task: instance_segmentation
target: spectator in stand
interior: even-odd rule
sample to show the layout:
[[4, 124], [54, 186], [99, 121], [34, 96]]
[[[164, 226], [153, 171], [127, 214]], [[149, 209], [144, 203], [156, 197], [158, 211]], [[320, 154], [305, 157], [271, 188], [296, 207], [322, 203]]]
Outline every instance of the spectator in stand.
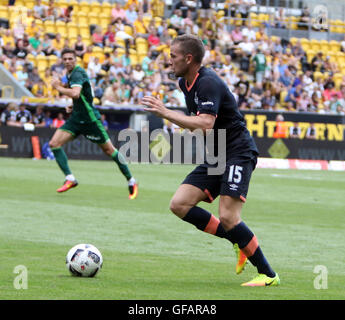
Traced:
[[32, 85], [33, 87], [33, 85], [38, 83], [41, 79], [41, 78], [39, 74], [38, 69], [35, 65], [35, 68], [34, 66], [31, 72], [29, 72], [29, 79]]
[[117, 104], [121, 102], [121, 99], [119, 95], [119, 91], [120, 85], [118, 81], [114, 79], [110, 87], [109, 85], [105, 90], [102, 99], [102, 104], [105, 105], [110, 105]]
[[249, 99], [248, 97], [248, 102], [253, 105], [253, 108], [258, 109], [262, 108], [262, 100], [264, 97], [264, 92], [263, 87], [261, 82], [256, 82], [254, 86], [251, 90], [251, 93]]
[[274, 26], [277, 28], [285, 28], [287, 27], [286, 22], [287, 17], [286, 16], [285, 9], [282, 7], [278, 8], [277, 7], [274, 16]]
[[41, 36], [40, 32], [36, 32], [34, 37], [31, 37], [29, 40], [30, 46], [31, 44], [32, 49], [31, 53], [36, 56], [37, 55], [41, 53], [42, 47], [42, 43], [40, 38]]
[[160, 37], [158, 35], [158, 31], [156, 27], [155, 26], [151, 26], [149, 27], [148, 44], [150, 49], [155, 51], [160, 44]]
[[308, 139], [316, 140], [317, 138], [316, 133], [316, 129], [314, 123], [310, 123], [310, 124], [306, 132], [306, 136], [304, 136]]
[[44, 117], [45, 127], [48, 128], [52, 127], [53, 118], [52, 120], [51, 115], [51, 111], [47, 110], [45, 113]]
[[61, 58], [58, 58], [56, 62], [56, 63], [51, 66], [51, 70], [54, 77], [62, 79], [61, 78], [63, 77], [65, 68]]
[[34, 84], [31, 90], [34, 96], [39, 98], [43, 98], [48, 96], [48, 92], [47, 87], [42, 79], [37, 82], [39, 83]]
[[175, 4], [174, 9], [174, 10], [179, 9], [177, 10], [181, 10], [182, 17], [183, 19], [187, 18], [188, 14], [188, 13], [192, 13], [190, 8], [186, 0], [180, 0]]
[[302, 85], [300, 84], [295, 87], [291, 87], [288, 91], [288, 93], [286, 97], [285, 98], [285, 102], [288, 103], [292, 103], [292, 108], [296, 110], [297, 106], [297, 102], [300, 97], [301, 97], [302, 93]]
[[26, 109], [26, 105], [24, 104], [20, 104], [19, 108], [20, 109], [16, 112], [15, 117], [16, 126], [22, 126], [26, 123], [31, 123], [32, 121], [32, 115], [30, 111]]
[[311, 17], [310, 16], [310, 11], [308, 7], [309, 6], [305, 6], [302, 10], [301, 16], [300, 17], [300, 21], [298, 23], [298, 28], [303, 29], [308, 29], [308, 26], [310, 22]]
[[42, 43], [42, 52], [43, 52], [45, 56], [55, 55], [55, 50], [52, 44], [52, 41], [47, 33], [43, 35], [45, 36], [44, 37]]
[[11, 102], [7, 104], [5, 109], [1, 114], [0, 120], [0, 124], [6, 126], [17, 126], [16, 121], [16, 110], [18, 107], [16, 104]]
[[4, 33], [2, 35], [2, 42], [5, 44], [9, 43], [11, 47], [15, 47], [15, 39], [13, 35], [13, 33], [11, 29], [5, 29]]
[[256, 33], [251, 23], [249, 23], [248, 26], [244, 27], [242, 30], [242, 34], [243, 36], [247, 36], [247, 39], [250, 41], [256, 41]]
[[311, 67], [313, 72], [318, 71], [323, 73], [325, 70], [324, 66], [323, 53], [320, 51], [312, 58], [311, 63]]
[[122, 23], [128, 23], [126, 16], [126, 11], [124, 10], [119, 2], [117, 2], [111, 12], [111, 24], [115, 24], [118, 19], [120, 19]]
[[301, 95], [299, 99], [297, 99], [296, 110], [299, 112], [307, 112], [308, 110], [308, 106], [310, 105], [311, 101], [310, 97], [309, 96], [307, 91], [305, 90], [303, 90]]
[[92, 39], [92, 43], [95, 47], [96, 46], [103, 48], [104, 46], [104, 35], [102, 33], [102, 28], [100, 26], [96, 26], [96, 27], [91, 37]]
[[90, 82], [91, 82], [95, 83], [96, 81], [97, 76], [99, 75], [102, 69], [102, 65], [98, 56], [94, 57], [93, 58], [89, 63], [87, 68], [87, 72]]
[[251, 93], [250, 85], [248, 80], [245, 77], [244, 73], [242, 72], [241, 71], [238, 75], [240, 80], [235, 84], [235, 88], [238, 88], [238, 104], [239, 106], [244, 102], [247, 100]]
[[260, 83], [262, 82], [265, 75], [266, 67], [267, 67], [267, 63], [265, 55], [262, 52], [261, 48], [259, 47], [257, 50], [255, 55], [252, 60], [254, 64], [255, 68], [255, 81]]
[[73, 46], [74, 51], [75, 49], [76, 55], [76, 56], [82, 59], [83, 59], [83, 57], [86, 52], [87, 47], [85, 43], [84, 43], [81, 35], [79, 34], [77, 37], [77, 39]]
[[61, 20], [67, 23], [72, 21], [73, 9], [74, 9], [72, 5], [70, 5], [65, 8], [62, 8], [59, 16], [59, 20]]
[[44, 127], [46, 126], [45, 117], [44, 111], [42, 106], [37, 106], [36, 108], [36, 112], [33, 117], [33, 123], [35, 126], [36, 127]]
[[10, 42], [7, 42], [2, 48], [2, 54], [4, 55], [3, 59], [6, 60], [12, 59], [14, 56], [14, 46], [13, 48]]
[[135, 21], [137, 20], [138, 16], [138, 15], [135, 4], [131, 4], [125, 11], [126, 11], [126, 23], [132, 26], [133, 26]]
[[111, 24], [110, 23], [107, 27], [106, 31], [104, 35], [104, 42], [106, 47], [109, 47], [114, 48], [116, 44], [116, 40], [115, 37], [116, 35]]
[[46, 6], [42, 4], [42, 0], [36, 0], [35, 4], [33, 8], [33, 14], [35, 18], [36, 19], [40, 19], [44, 20], [46, 18], [47, 14], [47, 6]]
[[25, 86], [26, 83], [28, 79], [28, 74], [27, 65], [24, 64], [23, 66], [18, 66], [16, 74], [16, 78], [20, 85]]
[[49, 0], [48, 7], [46, 9], [46, 16], [44, 20], [50, 20], [54, 22], [59, 18], [59, 13], [57, 8], [55, 4], [55, 0]]
[[174, 29], [179, 34], [181, 34], [183, 25], [183, 20], [182, 13], [180, 9], [175, 9], [173, 12], [172, 16], [170, 18], [170, 23], [168, 27]]
[[107, 120], [106, 121], [106, 116], [105, 114], [101, 114], [101, 121], [106, 131], [107, 130], [109, 129], [109, 124]]
[[201, 20], [202, 28], [203, 32], [207, 31], [206, 30], [206, 25], [207, 21], [211, 19], [213, 14], [212, 5], [213, 0], [200, 0], [201, 4], [200, 8], [199, 9], [199, 16]]
[[28, 54], [28, 52], [24, 45], [23, 39], [18, 39], [16, 44], [16, 48], [14, 49], [13, 54], [17, 59], [19, 64], [23, 65]]
[[59, 128], [65, 123], [64, 116], [62, 112], [59, 112], [57, 115], [57, 117], [53, 119], [52, 123], [52, 127], [55, 128]]
[[301, 129], [296, 121], [295, 123], [294, 121], [294, 125], [290, 127], [289, 134], [289, 138], [300, 138], [301, 134]]
[[255, 5], [257, 1], [253, 0], [240, 0], [238, 4], [237, 11], [241, 16], [242, 20], [242, 25], [246, 25], [246, 19], [248, 18], [251, 7]]
[[238, 26], [236, 26], [231, 32], [231, 36], [235, 46], [236, 45], [237, 45], [243, 41], [243, 35], [240, 27]]
[[60, 53], [64, 47], [64, 42], [62, 38], [60, 33], [56, 33], [55, 36], [55, 37], [52, 41], [52, 47], [55, 53], [59, 58], [60, 54]]
[[145, 24], [143, 20], [143, 14], [139, 12], [138, 16], [133, 25], [134, 36], [135, 38], [137, 37], [148, 38], [148, 33], [149, 33], [148, 29]]

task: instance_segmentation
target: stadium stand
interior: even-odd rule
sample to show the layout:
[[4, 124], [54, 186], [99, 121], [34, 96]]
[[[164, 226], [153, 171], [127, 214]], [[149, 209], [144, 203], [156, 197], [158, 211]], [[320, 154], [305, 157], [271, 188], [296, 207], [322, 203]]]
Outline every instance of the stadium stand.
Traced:
[[[144, 94], [159, 94], [166, 104], [184, 107], [184, 102], [179, 93], [176, 80], [169, 79], [169, 43], [176, 35], [193, 32], [202, 38], [206, 49], [204, 64], [213, 67], [240, 100], [242, 109], [256, 109], [345, 114], [345, 61], [344, 20], [330, 19], [324, 27], [316, 29], [308, 8], [289, 8], [261, 5], [262, 1], [215, 1], [212, 11], [212, 17], [204, 25], [196, 2], [187, 0], [187, 8], [179, 6], [179, 1], [123, 1], [118, 4], [107, 2], [67, 0], [43, 0], [15, 1], [15, 6], [8, 6], [7, 1], [0, 0], [0, 21], [8, 22], [8, 27], [0, 28], [2, 57], [1, 62], [17, 80], [23, 71], [27, 76], [24, 86], [31, 91], [49, 69], [52, 75], [62, 77], [64, 72], [60, 57], [61, 50], [67, 46], [77, 49], [81, 52], [78, 61], [92, 77], [96, 104], [101, 104], [106, 90], [113, 87], [112, 82], [118, 82], [112, 100], [114, 104], [137, 104]], [[54, 95], [46, 98], [60, 102], [66, 101], [66, 97]], [[45, 92], [53, 93], [49, 83], [44, 80]], [[144, 74], [140, 79], [136, 69], [139, 64]], [[316, 109], [313, 101], [315, 95], [319, 100]], [[233, 30], [236, 26], [238, 39], [234, 37]], [[295, 90], [298, 85], [302, 85], [303, 91]], [[334, 104], [343, 106], [335, 109]], [[239, 74], [243, 75], [242, 81]]]

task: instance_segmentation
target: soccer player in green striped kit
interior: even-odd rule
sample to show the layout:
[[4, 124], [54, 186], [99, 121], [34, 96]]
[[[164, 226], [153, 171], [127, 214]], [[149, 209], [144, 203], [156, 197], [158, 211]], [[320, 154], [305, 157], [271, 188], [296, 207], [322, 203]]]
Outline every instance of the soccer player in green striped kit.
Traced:
[[136, 181], [132, 175], [123, 156], [114, 146], [100, 120], [100, 113], [93, 105], [93, 96], [92, 87], [85, 70], [76, 64], [77, 61], [75, 51], [67, 48], [62, 51], [61, 56], [64, 64], [67, 71], [68, 87], [63, 86], [59, 79], [52, 79], [52, 86], [64, 95], [68, 96], [73, 99], [73, 106], [66, 107], [66, 112], [72, 114], [63, 126], [57, 129], [50, 141], [49, 145], [61, 170], [65, 175], [65, 181], [62, 187], [56, 190], [59, 192], [64, 192], [78, 185], [78, 183], [71, 171], [68, 164], [68, 160], [62, 146], [75, 138], [80, 134], [84, 136], [93, 143], [97, 143], [106, 155], [110, 157], [118, 166], [121, 172], [128, 181], [129, 195], [129, 199], [136, 199], [138, 192], [138, 186]]

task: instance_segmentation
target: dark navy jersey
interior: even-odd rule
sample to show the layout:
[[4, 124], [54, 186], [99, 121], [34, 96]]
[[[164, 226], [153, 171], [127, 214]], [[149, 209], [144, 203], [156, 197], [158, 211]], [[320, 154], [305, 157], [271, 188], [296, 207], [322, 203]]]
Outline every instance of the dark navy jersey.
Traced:
[[[217, 133], [218, 129], [226, 129], [226, 155], [227, 159], [251, 156], [253, 153], [258, 156], [258, 151], [254, 141], [246, 127], [245, 121], [243, 115], [239, 112], [237, 101], [223, 80], [212, 70], [208, 68], [201, 67], [195, 80], [189, 88], [184, 78], [179, 78], [179, 85], [185, 96], [186, 103], [189, 114], [196, 116], [203, 113], [214, 115], [216, 118], [214, 126], [215, 138], [217, 138]], [[214, 151], [218, 150], [218, 141], [215, 139]]]

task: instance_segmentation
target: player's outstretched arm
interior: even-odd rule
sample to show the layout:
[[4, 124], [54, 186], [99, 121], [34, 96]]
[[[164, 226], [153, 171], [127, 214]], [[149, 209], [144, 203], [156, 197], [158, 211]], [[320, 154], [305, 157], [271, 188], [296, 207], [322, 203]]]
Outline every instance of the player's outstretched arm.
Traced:
[[140, 102], [148, 108], [143, 109], [152, 113], [159, 117], [164, 118], [177, 125], [182, 128], [189, 129], [192, 131], [197, 129], [201, 129], [205, 132], [209, 129], [213, 128], [216, 117], [210, 114], [201, 114], [198, 116], [188, 116], [165, 107], [161, 100], [151, 96], [145, 96]]

